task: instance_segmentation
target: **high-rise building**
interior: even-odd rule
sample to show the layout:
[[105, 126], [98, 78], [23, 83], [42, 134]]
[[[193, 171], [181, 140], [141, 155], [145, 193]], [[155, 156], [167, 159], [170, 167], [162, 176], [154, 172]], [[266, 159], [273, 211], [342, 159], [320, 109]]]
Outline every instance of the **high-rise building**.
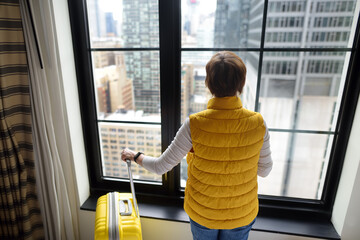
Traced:
[[[116, 56], [119, 52], [111, 51], [95, 51], [93, 52], [92, 53], [92, 60], [94, 68], [102, 68], [107, 66], [114, 65], [116, 64], [115, 59], [116, 61]], [[92, 41], [92, 47], [97, 48], [110, 48], [114, 47], [119, 48], [123, 47], [121, 45], [118, 41], [114, 41], [114, 39], [109, 40], [103, 39], [104, 40], [100, 40]]]
[[[341, 81], [345, 76], [343, 70], [346, 53], [339, 51], [315, 51], [319, 48], [332, 48], [347, 47], [353, 22], [353, 18], [356, 1], [329, 1], [321, 0], [307, 1], [303, 0], [293, 1], [281, 1], [269, 0], [266, 23], [265, 48], [286, 48], [288, 51], [278, 51], [264, 52], [261, 73], [260, 101], [259, 110], [266, 118], [268, 125], [276, 128], [320, 130], [329, 131], [334, 128], [333, 116], [338, 106], [337, 98], [341, 91]], [[287, 151], [273, 151], [277, 161], [285, 167], [277, 169], [273, 174], [280, 175], [278, 192], [272, 190], [272, 194], [278, 194], [286, 196], [297, 196], [313, 198], [319, 198], [321, 191], [319, 187], [324, 180], [322, 172], [326, 171], [327, 161], [331, 149], [330, 147], [332, 136], [290, 133], [273, 133], [274, 138], [281, 137], [281, 142], [288, 145]], [[252, 1], [249, 16], [249, 22], [248, 47], [260, 47], [263, 9], [263, 1]], [[254, 67], [258, 66], [259, 56], [256, 52], [248, 52], [248, 59]], [[289, 48], [313, 48], [314, 51], [289, 51]], [[300, 153], [299, 149], [311, 149], [311, 154]], [[266, 189], [265, 181], [262, 185]]]
[[[135, 104], [136, 110], [142, 110], [146, 113], [160, 113], [160, 94], [159, 51], [130, 51], [126, 53], [125, 58], [127, 69], [127, 76], [133, 80]], [[127, 48], [137, 48], [141, 47], [145, 48], [152, 47], [156, 48], [159, 47], [158, 2], [157, 0], [142, 1], [124, 0], [123, 3], [123, 20], [122, 24], [124, 47]]]
[[250, 0], [218, 0], [216, 9], [215, 18], [214, 45], [214, 47], [235, 48], [247, 47], [248, 35], [249, 14], [250, 6]]
[[183, 28], [183, 32], [188, 36], [195, 35], [197, 34], [198, 23], [196, 20], [201, 12], [200, 10], [199, 12], [199, 2], [197, 1], [185, 0], [185, 4], [187, 5], [187, 13], [186, 15], [182, 15]]
[[111, 113], [132, 110], [134, 110], [134, 104], [133, 87], [132, 80], [127, 77], [125, 67], [126, 69], [123, 53], [117, 52], [109, 56], [113, 57], [112, 61], [116, 62], [116, 65], [103, 66], [100, 68], [95, 68], [94, 70], [95, 80], [96, 78], [98, 105], [98, 111], [103, 113], [107, 115]]
[[101, 113], [107, 113], [111, 112], [111, 108], [108, 88], [107, 84], [102, 84], [97, 86], [97, 100], [98, 112]]
[[[284, 47], [289, 48], [313, 48], [326, 47], [328, 48], [347, 47], [353, 21], [352, 20], [356, 1], [327, 1], [323, 0], [309, 1], [300, 0], [298, 1], [279, 1], [269, 0], [265, 40], [265, 47], [270, 48], [280, 48]], [[279, 97], [292, 98], [301, 91], [301, 95], [320, 96], [336, 96], [338, 91], [345, 55], [341, 52], [280, 52], [269, 52], [264, 54], [263, 62], [262, 77], [261, 81], [263, 86], [261, 93], [261, 97]], [[259, 47], [261, 35], [263, 8], [263, 1], [251, 1], [251, 5], [249, 17], [248, 47]], [[249, 53], [252, 65], [257, 67], [258, 63], [258, 55], [255, 53]]]
[[[157, 157], [161, 155], [161, 134], [160, 125], [144, 124], [126, 124], [118, 123], [118, 124], [103, 122], [100, 126], [100, 132], [101, 136], [103, 172], [104, 176], [113, 177], [128, 178], [128, 174], [126, 164], [121, 161], [121, 155], [120, 153], [122, 149], [127, 148], [138, 151], [146, 152], [146, 155]], [[157, 175], [148, 171], [136, 164], [132, 164], [133, 177], [137, 179], [145, 180], [162, 181], [162, 175]], [[109, 118], [115, 120], [119, 118], [123, 119], [127, 117], [133, 119], [132, 115], [137, 115], [133, 112], [125, 114], [117, 113], [112, 114]]]
[[109, 52], [99, 51], [93, 53], [93, 59], [92, 57], [93, 64], [95, 68], [102, 68], [110, 65]]
[[106, 29], [106, 35], [109, 36], [117, 36], [117, 21], [114, 20], [113, 13], [111, 12], [107, 12], [106, 14], [105, 12]]
[[106, 31], [104, 14], [99, 6], [99, 0], [87, 0], [89, 21], [90, 31], [90, 35], [93, 40], [100, 39], [100, 38], [105, 36], [106, 35]]

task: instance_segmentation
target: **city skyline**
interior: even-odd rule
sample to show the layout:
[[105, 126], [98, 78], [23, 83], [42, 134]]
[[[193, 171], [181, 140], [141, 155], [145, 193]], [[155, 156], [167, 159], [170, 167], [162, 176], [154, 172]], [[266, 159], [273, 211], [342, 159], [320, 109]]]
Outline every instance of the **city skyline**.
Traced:
[[[357, 1], [345, 1], [331, 2], [323, 0], [309, 1], [270, 1], [268, 8], [265, 41], [265, 48], [314, 48], [314, 51], [291, 51], [264, 52], [262, 58], [261, 79], [257, 79], [260, 53], [255, 51], [246, 51], [237, 53], [244, 61], [247, 67], [247, 81], [241, 96], [244, 106], [254, 111], [257, 104], [258, 110], [264, 117], [268, 126], [273, 129], [288, 129], [284, 132], [270, 132], [275, 167], [271, 176], [265, 181], [260, 180], [259, 193], [274, 195], [313, 198], [317, 199], [321, 197], [321, 187], [323, 183], [332, 142], [333, 134], [311, 134], [317, 131], [330, 132], [334, 130], [346, 72], [349, 54], [341, 51], [316, 51], [321, 46], [332, 48], [347, 47], [351, 41], [352, 33], [355, 22], [353, 18]], [[263, 1], [248, 1], [219, 0], [210, 2], [204, 12], [200, 5], [201, 1], [182, 1], [182, 40], [181, 91], [181, 123], [190, 114], [206, 109], [207, 101], [211, 96], [204, 84], [205, 75], [204, 66], [214, 52], [188, 52], [183, 49], [194, 47], [199, 48], [259, 48], [261, 39]], [[138, 116], [157, 116], [160, 124], [160, 100], [159, 55], [158, 51], [128, 52], [105, 52], [97, 51], [92, 54], [97, 84], [97, 99], [99, 118], [106, 120], [109, 116], [119, 115], [117, 119], [124, 121], [126, 113], [130, 111], [138, 112]], [[99, 24], [90, 24], [90, 32], [103, 34], [92, 36], [92, 47], [145, 47], [158, 47], [158, 24], [157, 1], [153, 0], [139, 6], [140, 2], [123, 0], [122, 5], [122, 21], [116, 20], [121, 27], [113, 27], [114, 31], [102, 31]], [[130, 147], [136, 149], [140, 147], [137, 143], [131, 145], [128, 140], [123, 144], [117, 144], [118, 148]], [[186, 177], [186, 164], [183, 160], [181, 169], [182, 187]], [[298, 130], [308, 130], [309, 134], [295, 132]], [[143, 173], [146, 179], [152, 178], [151, 174]], [[95, 0], [89, 1], [94, 6], [99, 3]], [[124, 58], [122, 65], [115, 59]], [[96, 14], [95, 9], [90, 9], [89, 13]], [[311, 187], [304, 188], [304, 181]], [[122, 94], [119, 89], [128, 89]], [[300, 176], [301, 182], [293, 176]], [[262, 83], [258, 90], [258, 80]], [[161, 152], [151, 152], [158, 156]], [[260, 102], [256, 103], [257, 94]], [[142, 180], [141, 174], [136, 175]], [[160, 138], [156, 144], [161, 144]]]

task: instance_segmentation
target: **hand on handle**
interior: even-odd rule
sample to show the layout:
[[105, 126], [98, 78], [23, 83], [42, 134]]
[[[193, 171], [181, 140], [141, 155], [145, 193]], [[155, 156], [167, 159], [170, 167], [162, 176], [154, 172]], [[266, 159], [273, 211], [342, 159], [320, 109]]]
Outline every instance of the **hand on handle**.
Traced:
[[126, 148], [122, 150], [121, 153], [121, 159], [126, 162], [127, 160], [132, 161], [134, 161], [134, 157], [136, 154], [137, 153], [127, 148]]
[[135, 161], [138, 164], [142, 166], [142, 160], [144, 159], [145, 155], [141, 152], [135, 152], [127, 148], [126, 148], [121, 151], [121, 160], [125, 162], [127, 162], [127, 160], [131, 161]]

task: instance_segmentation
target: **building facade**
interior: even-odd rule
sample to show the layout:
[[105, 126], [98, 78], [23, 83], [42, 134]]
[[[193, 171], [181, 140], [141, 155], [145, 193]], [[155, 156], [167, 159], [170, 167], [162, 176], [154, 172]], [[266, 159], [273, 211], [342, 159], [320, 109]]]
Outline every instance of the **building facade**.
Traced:
[[[160, 81], [159, 58], [159, 50], [153, 51], [130, 51], [126, 53], [125, 58], [127, 70], [127, 76], [133, 80], [135, 104], [136, 110], [142, 110], [146, 113], [156, 114], [160, 114]], [[157, 0], [141, 1], [123, 0], [123, 19], [122, 28], [124, 48], [158, 48], [159, 44], [158, 4]]]
[[[135, 151], [145, 152], [147, 155], [157, 157], [161, 155], [161, 132], [160, 125], [142, 124], [101, 123], [99, 126], [101, 136], [103, 172], [104, 176], [109, 177], [128, 178], [127, 165], [121, 161], [121, 149], [128, 148]], [[136, 164], [132, 164], [132, 171], [134, 179], [157, 181], [161, 181], [163, 176], [149, 172], [143, 168]], [[116, 116], [121, 114], [115, 113]]]

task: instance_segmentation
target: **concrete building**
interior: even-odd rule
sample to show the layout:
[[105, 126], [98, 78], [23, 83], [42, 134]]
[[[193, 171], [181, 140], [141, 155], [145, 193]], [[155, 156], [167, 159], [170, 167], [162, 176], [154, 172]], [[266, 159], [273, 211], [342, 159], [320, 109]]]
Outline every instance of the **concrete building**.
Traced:
[[[115, 113], [107, 117], [107, 120], [111, 120], [113, 121], [120, 120], [124, 121], [125, 120], [132, 121], [140, 117], [143, 121], [158, 121], [159, 125], [151, 124], [129, 124], [123, 123], [103, 122], [99, 123], [99, 127], [101, 138], [103, 171], [104, 176], [124, 178], [128, 178], [128, 174], [126, 164], [121, 161], [120, 154], [122, 149], [127, 148], [138, 151], [145, 152], [147, 155], [157, 157], [161, 155], [161, 132], [160, 119], [156, 116], [143, 117], [141, 112], [128, 111], [127, 114]], [[136, 179], [158, 181], [162, 181], [162, 176], [154, 174], [148, 171], [136, 164], [132, 164], [133, 177]]]
[[122, 53], [116, 52], [114, 61], [116, 62], [116, 65], [112, 65], [100, 68], [94, 68], [94, 75], [97, 88], [97, 94], [98, 112], [108, 114], [120, 111], [134, 110], [134, 93], [132, 79], [128, 78], [126, 74], [124, 57]]
[[[348, 47], [351, 32], [356, 1], [326, 1], [322, 0], [308, 1], [298, 1], [270, 0], [267, 14], [265, 42], [265, 48], [314, 48], [314, 51], [301, 52], [297, 51], [278, 51], [264, 52], [262, 66], [259, 110], [263, 115], [270, 128], [289, 129], [288, 133], [271, 132], [272, 140], [273, 157], [276, 165], [274, 173], [269, 177], [273, 180], [261, 182], [259, 191], [265, 194], [318, 199], [321, 197], [323, 183], [332, 142], [332, 134], [298, 133], [292, 132], [297, 129], [315, 131], [333, 131], [336, 123], [337, 111], [339, 107], [342, 91], [341, 87], [345, 79], [347, 66], [343, 66], [347, 60], [348, 55], [340, 51], [316, 51], [316, 48], [331, 48]], [[248, 47], [260, 47], [263, 9], [263, 1], [252, 1], [250, 10]], [[254, 52], [249, 52], [248, 59], [252, 66], [257, 66], [259, 61], [258, 54]]]

